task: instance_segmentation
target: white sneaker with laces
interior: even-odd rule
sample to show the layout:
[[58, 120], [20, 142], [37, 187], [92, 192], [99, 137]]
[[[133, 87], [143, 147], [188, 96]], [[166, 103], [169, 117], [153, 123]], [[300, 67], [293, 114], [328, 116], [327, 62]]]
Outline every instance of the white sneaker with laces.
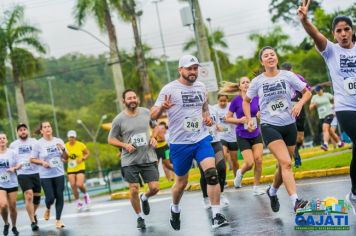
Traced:
[[225, 197], [223, 193], [221, 193], [220, 198], [220, 205], [221, 207], [225, 207], [229, 206], [229, 200]]
[[256, 196], [265, 194], [265, 191], [261, 189], [257, 186], [253, 186], [253, 195]]
[[208, 197], [204, 197], [203, 200], [203, 205], [205, 209], [207, 209], [211, 208], [211, 204], [209, 198]]
[[243, 186], [241, 185], [242, 177], [243, 177], [240, 170], [237, 170], [235, 179], [234, 180], [234, 187], [236, 188], [240, 188]]

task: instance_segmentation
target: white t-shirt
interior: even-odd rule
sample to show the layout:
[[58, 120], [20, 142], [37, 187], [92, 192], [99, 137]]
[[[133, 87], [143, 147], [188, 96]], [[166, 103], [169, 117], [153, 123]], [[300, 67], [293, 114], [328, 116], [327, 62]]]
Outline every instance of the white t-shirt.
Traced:
[[247, 92], [247, 96], [251, 99], [258, 95], [259, 99], [259, 103], [261, 115], [261, 124], [265, 123], [277, 126], [285, 126], [294, 123], [295, 119], [291, 113], [292, 108], [291, 97], [293, 90], [298, 91], [302, 91], [306, 87], [306, 83], [303, 82], [293, 73], [285, 70], [281, 70], [275, 77], [267, 77], [263, 75], [263, 73], [253, 79], [251, 83]]
[[9, 149], [7, 149], [5, 153], [1, 153], [0, 156], [0, 187], [5, 188], [11, 188], [18, 187], [18, 183], [16, 173], [8, 172], [7, 170], [12, 167], [16, 166], [17, 163], [15, 158], [15, 154], [13, 150]]
[[210, 105], [209, 106], [209, 112], [212, 119], [214, 123], [211, 127], [208, 128], [209, 132], [213, 139], [211, 142], [212, 143], [221, 141], [220, 140], [220, 138], [219, 133], [217, 129], [217, 125], [221, 123], [220, 122], [218, 118], [218, 114], [214, 106]]
[[62, 156], [62, 152], [57, 146], [57, 144], [61, 144], [65, 149], [63, 140], [55, 137], [54, 136], [51, 140], [47, 140], [43, 138], [39, 139], [37, 143], [34, 147], [33, 153], [33, 157], [40, 159], [49, 163], [50, 167], [48, 168], [41, 166], [39, 166], [40, 179], [41, 178], [52, 178], [64, 175], [64, 171], [63, 162], [61, 156]]
[[33, 138], [28, 138], [25, 140], [18, 139], [11, 143], [9, 147], [11, 149], [15, 152], [15, 156], [17, 164], [18, 163], [22, 163], [22, 165], [21, 169], [17, 170], [17, 174], [20, 175], [26, 175], [35, 174], [39, 173], [39, 169], [38, 165], [31, 163], [30, 162], [30, 158], [32, 154], [32, 151], [37, 142], [37, 140]]
[[175, 105], [168, 109], [167, 112], [169, 123], [169, 130], [170, 134], [169, 139], [169, 143], [174, 144], [191, 144], [196, 143], [203, 139], [209, 135], [208, 128], [203, 123], [202, 109], [203, 105], [207, 100], [207, 90], [204, 84], [198, 81], [195, 82], [191, 87], [183, 84], [177, 80], [176, 80], [169, 83], [162, 88], [155, 104], [155, 106], [161, 106], [164, 101], [166, 95], [171, 97], [171, 102]]
[[226, 115], [229, 111], [230, 104], [229, 102], [225, 108], [222, 108], [218, 105], [220, 104], [215, 104], [214, 107], [216, 110], [218, 114], [218, 118], [220, 122], [220, 126], [222, 126], [223, 130], [224, 131], [219, 132], [220, 138], [222, 140], [229, 142], [236, 142], [236, 135], [235, 133], [236, 125], [226, 122], [225, 121], [225, 117]]
[[356, 46], [354, 45], [352, 49], [347, 49], [343, 48], [338, 44], [333, 43], [328, 40], [325, 50], [322, 52], [320, 52], [324, 59], [328, 67], [330, 76], [331, 77], [334, 91], [334, 97], [335, 111], [356, 111]]

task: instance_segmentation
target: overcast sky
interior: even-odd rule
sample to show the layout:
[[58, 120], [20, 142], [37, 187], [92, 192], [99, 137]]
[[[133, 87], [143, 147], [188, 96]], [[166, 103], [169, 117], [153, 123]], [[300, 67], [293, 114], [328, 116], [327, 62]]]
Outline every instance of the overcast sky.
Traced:
[[[73, 23], [73, 9], [75, 0], [0, 0], [0, 11], [5, 10], [17, 3], [25, 5], [26, 9], [26, 20], [39, 27], [42, 31], [41, 38], [46, 43], [49, 48], [48, 57], [58, 57], [71, 52], [78, 52], [86, 54], [96, 54], [107, 52], [107, 48], [88, 35], [82, 32], [67, 29], [67, 25]], [[250, 0], [246, 1], [238, 0], [200, 0], [200, 3], [204, 18], [211, 17], [213, 28], [220, 28], [225, 32], [227, 41], [229, 46], [228, 52], [231, 58], [235, 58], [240, 55], [250, 55], [255, 49], [254, 44], [248, 41], [248, 35], [254, 32], [259, 32], [264, 33], [273, 26], [271, 22], [268, 7], [270, 0]], [[188, 5], [174, 0], [164, 0], [158, 4], [167, 53], [170, 59], [176, 59], [183, 54], [182, 47], [183, 43], [188, 39], [193, 36], [193, 31], [188, 27], [183, 27], [181, 21], [179, 12], [181, 8]], [[152, 54], [159, 56], [162, 55], [162, 50], [155, 6], [151, 0], [141, 0], [140, 2], [144, 13], [141, 19], [141, 25], [143, 41], [152, 48]], [[130, 24], [121, 23], [116, 14], [112, 15], [117, 32], [119, 48], [132, 49], [134, 42]], [[338, 8], [342, 9], [351, 5], [355, 0], [323, 0], [323, 6], [328, 11], [332, 11]], [[96, 35], [104, 41], [108, 42], [106, 34], [99, 31], [94, 21], [89, 19], [83, 27], [87, 30]], [[297, 27], [284, 27], [284, 30], [291, 35], [291, 40], [295, 43], [301, 40], [306, 34]]]

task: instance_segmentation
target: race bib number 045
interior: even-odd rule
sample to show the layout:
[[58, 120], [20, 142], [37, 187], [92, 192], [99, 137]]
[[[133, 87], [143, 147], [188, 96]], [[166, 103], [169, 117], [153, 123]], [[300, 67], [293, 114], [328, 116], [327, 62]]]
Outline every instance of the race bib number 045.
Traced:
[[271, 116], [276, 116], [285, 111], [288, 107], [288, 103], [286, 99], [276, 99], [278, 100], [274, 100], [268, 103], [267, 107], [269, 112]]
[[347, 93], [347, 94], [352, 95], [356, 95], [356, 77], [349, 77], [351, 78], [346, 78], [344, 81], [344, 88]]
[[183, 126], [184, 130], [191, 132], [197, 132], [201, 130], [202, 126], [202, 119], [197, 117], [192, 117], [194, 118], [189, 117], [186, 117], [183, 122]]

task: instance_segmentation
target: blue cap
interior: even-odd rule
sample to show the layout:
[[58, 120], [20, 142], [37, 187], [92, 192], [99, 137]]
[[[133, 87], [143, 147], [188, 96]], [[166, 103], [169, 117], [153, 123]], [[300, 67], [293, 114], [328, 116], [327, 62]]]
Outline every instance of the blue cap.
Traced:
[[321, 90], [322, 88], [322, 86], [318, 85], [316, 86], [315, 86], [314, 90], [317, 92]]

